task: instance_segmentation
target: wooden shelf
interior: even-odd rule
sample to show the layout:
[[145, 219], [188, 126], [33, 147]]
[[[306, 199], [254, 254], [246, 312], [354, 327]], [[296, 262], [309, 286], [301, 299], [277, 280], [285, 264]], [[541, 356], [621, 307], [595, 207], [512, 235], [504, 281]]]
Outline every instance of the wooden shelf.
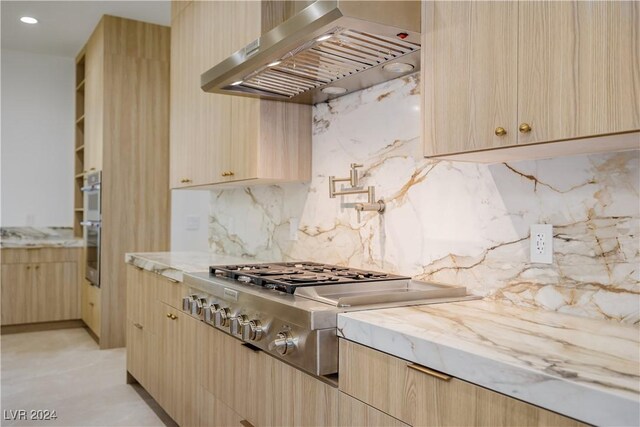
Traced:
[[76, 90], [77, 91], [84, 91], [85, 80], [84, 79], [77, 85]]
[[81, 213], [84, 212], [84, 209], [82, 208], [76, 208], [73, 210], [77, 213]]
[[80, 146], [75, 149], [76, 152], [79, 152], [84, 150], [85, 145], [84, 144]]
[[85, 118], [84, 113], [83, 115], [79, 117], [76, 121], [77, 126], [78, 125], [84, 121], [84, 116]]
[[83, 171], [82, 173], [76, 174], [75, 177], [76, 179], [83, 178], [84, 178], [85, 174]]

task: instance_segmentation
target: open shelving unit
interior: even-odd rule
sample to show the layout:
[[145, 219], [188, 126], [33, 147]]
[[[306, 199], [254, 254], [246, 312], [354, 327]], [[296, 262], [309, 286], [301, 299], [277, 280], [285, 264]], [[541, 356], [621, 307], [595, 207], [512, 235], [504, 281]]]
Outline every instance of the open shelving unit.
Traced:
[[85, 159], [84, 123], [85, 105], [85, 55], [82, 51], [77, 57], [75, 71], [75, 81], [76, 85], [75, 92], [75, 124], [74, 177], [74, 210], [73, 215], [74, 219], [73, 226], [75, 236], [82, 237], [83, 232], [81, 224], [83, 220], [84, 215], [83, 194], [81, 190], [84, 184], [86, 171], [84, 167]]

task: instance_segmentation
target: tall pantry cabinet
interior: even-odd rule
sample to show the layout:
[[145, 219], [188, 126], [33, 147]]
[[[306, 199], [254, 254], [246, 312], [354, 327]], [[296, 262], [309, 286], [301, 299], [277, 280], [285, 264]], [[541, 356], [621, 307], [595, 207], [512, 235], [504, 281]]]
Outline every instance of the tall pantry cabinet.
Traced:
[[84, 103], [75, 107], [83, 109], [83, 125], [76, 130], [83, 140], [83, 175], [95, 171], [102, 171], [101, 199], [102, 216], [100, 266], [101, 288], [91, 287], [86, 280], [82, 285], [83, 319], [99, 338], [101, 349], [125, 346], [126, 274], [124, 260], [125, 252], [166, 251], [169, 246], [170, 197], [169, 192], [169, 84], [170, 28], [163, 26], [111, 16], [104, 15], [75, 62], [82, 65]]

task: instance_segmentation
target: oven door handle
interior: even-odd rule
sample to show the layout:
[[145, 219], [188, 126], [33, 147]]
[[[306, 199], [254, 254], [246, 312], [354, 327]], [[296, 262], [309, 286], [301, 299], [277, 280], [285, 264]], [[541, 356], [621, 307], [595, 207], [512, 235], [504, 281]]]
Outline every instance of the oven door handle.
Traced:
[[95, 221], [83, 221], [79, 223], [81, 224], [80, 225], [84, 227], [100, 228], [100, 222]]
[[79, 189], [83, 192], [87, 192], [96, 191], [100, 190], [100, 184], [93, 184], [95, 185], [84, 186]]

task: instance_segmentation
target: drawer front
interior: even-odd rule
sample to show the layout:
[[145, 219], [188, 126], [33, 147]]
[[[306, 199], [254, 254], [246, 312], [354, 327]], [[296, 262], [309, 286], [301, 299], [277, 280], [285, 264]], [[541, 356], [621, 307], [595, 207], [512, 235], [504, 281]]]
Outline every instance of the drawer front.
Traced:
[[341, 427], [360, 426], [377, 427], [409, 427], [408, 425], [392, 417], [387, 414], [372, 407], [352, 397], [345, 393], [340, 392], [339, 401], [339, 412], [338, 425]]
[[346, 340], [340, 339], [340, 390], [408, 424], [416, 426], [429, 425], [484, 425], [501, 426], [526, 425], [578, 426], [582, 424], [574, 420], [507, 396], [446, 375]]
[[161, 301], [174, 308], [181, 310], [182, 308], [182, 298], [187, 295], [186, 289], [182, 283], [164, 276], [157, 274], [154, 280], [155, 286], [157, 290], [157, 298]]
[[26, 248], [22, 249], [14, 248], [4, 248], [0, 250], [0, 256], [2, 264], [25, 263], [63, 262], [67, 261], [80, 262], [82, 248]]

